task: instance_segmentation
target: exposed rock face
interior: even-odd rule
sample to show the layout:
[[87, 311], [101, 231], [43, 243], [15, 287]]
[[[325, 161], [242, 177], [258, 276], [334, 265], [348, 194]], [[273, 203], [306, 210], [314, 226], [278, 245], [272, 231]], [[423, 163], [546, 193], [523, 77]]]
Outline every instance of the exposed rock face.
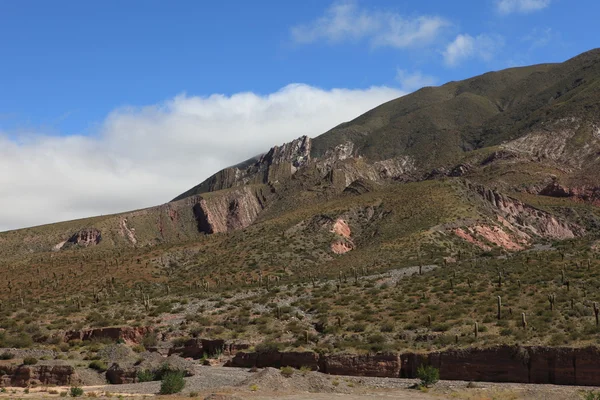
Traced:
[[210, 196], [205, 198], [199, 197], [197, 202], [193, 207], [193, 211], [197, 222], [198, 230], [208, 234], [225, 232], [245, 228], [255, 221], [259, 214], [265, 207], [268, 199], [261, 189], [257, 189], [253, 187], [243, 187], [225, 192], [219, 192]]
[[271, 148], [267, 153], [239, 165], [227, 168], [218, 172], [199, 185], [180, 195], [174, 200], [179, 200], [183, 198], [208, 192], [213, 192], [236, 187], [255, 184], [275, 183], [281, 180], [290, 178], [297, 170], [310, 162], [311, 139], [305, 135], [291, 142]]
[[280, 368], [283, 366], [290, 366], [298, 369], [302, 367], [306, 367], [315, 370], [319, 370], [319, 354], [312, 352], [279, 352], [278, 351], [261, 353], [253, 352], [239, 352], [229, 361], [224, 365], [230, 367], [237, 367], [248, 368], [255, 367], [262, 368], [269, 367]]
[[331, 231], [341, 238], [339, 240], [331, 244], [331, 250], [336, 254], [344, 254], [350, 251], [355, 247], [351, 239], [351, 230], [347, 222], [343, 218], [338, 218], [333, 225]]
[[320, 364], [322, 367], [321, 371], [325, 373], [336, 375], [365, 376], [380, 377], [399, 377], [401, 366], [400, 356], [396, 354], [357, 355], [337, 354], [339, 355], [330, 355], [322, 358]]
[[531, 235], [559, 240], [572, 238], [583, 235], [585, 231], [583, 228], [577, 225], [565, 222], [550, 214], [526, 204], [516, 199], [504, 195], [494, 190], [488, 189], [478, 185], [473, 185], [467, 182], [467, 187], [475, 192], [493, 207], [494, 211], [498, 214], [499, 220], [507, 229]]
[[160, 380], [165, 366], [170, 370], [175, 370], [183, 372], [185, 376], [190, 376], [194, 375], [194, 367], [192, 362], [181, 358], [177, 356], [170, 356], [166, 358], [154, 353], [143, 353], [146, 354], [141, 363], [134, 365], [127, 363], [122, 364], [118, 363], [113, 363], [106, 372], [106, 379], [112, 384], [122, 384], [137, 383], [139, 380], [139, 373], [143, 371], [148, 371], [154, 374], [155, 380]]
[[219, 354], [230, 355], [234, 355], [239, 351], [248, 349], [249, 345], [245, 343], [227, 342], [221, 339], [200, 339], [194, 338], [189, 340], [181, 348], [171, 348], [169, 351], [169, 355], [173, 354], [177, 354], [183, 357], [195, 358], [196, 359], [201, 358], [205, 355], [212, 356]]
[[276, 184], [292, 178], [300, 169], [311, 166], [321, 178], [327, 178], [333, 185], [341, 191], [355, 181], [359, 179], [375, 182], [388, 179], [397, 179], [415, 170], [415, 163], [413, 158], [408, 156], [402, 156], [391, 159], [370, 163], [355, 154], [353, 143], [349, 141], [341, 144], [327, 151], [323, 156], [312, 160], [310, 155], [312, 142], [306, 135], [289, 143], [271, 148], [266, 154], [242, 164], [222, 170], [208, 179], [204, 182], [179, 196], [174, 200], [179, 200], [190, 196], [253, 184]]
[[137, 239], [135, 235], [135, 228], [129, 228], [127, 224], [128, 220], [127, 218], [122, 218], [120, 222], [120, 228], [119, 232], [122, 237], [126, 237], [133, 245], [137, 244]]
[[351, 195], [361, 195], [373, 191], [373, 183], [362, 179], [358, 179], [354, 181], [343, 190], [343, 193]]
[[544, 121], [533, 128], [531, 132], [502, 146], [505, 149], [517, 153], [522, 153], [535, 156], [541, 161], [547, 161], [574, 168], [583, 168], [587, 162], [597, 157], [598, 150], [600, 150], [600, 139], [597, 135], [597, 125], [589, 121], [584, 121], [577, 117], [570, 117], [551, 121]]
[[80, 340], [103, 339], [110, 339], [116, 341], [120, 339], [129, 344], [136, 344], [141, 342], [145, 335], [153, 332], [153, 327], [108, 327], [106, 328], [100, 328], [77, 331], [70, 331], [65, 333], [64, 340], [68, 342], [68, 341], [76, 339]]
[[563, 197], [570, 198], [577, 201], [588, 202], [600, 207], [600, 187], [577, 187], [571, 188], [561, 185], [557, 182], [552, 182], [538, 193], [541, 195], [555, 197]]
[[79, 378], [72, 366], [64, 365], [37, 365], [33, 366], [17, 365], [4, 365], [0, 367], [0, 386], [6, 386], [25, 387], [36, 384], [64, 386], [71, 385], [79, 383]]
[[600, 349], [594, 347], [578, 348], [558, 348], [531, 346], [498, 346], [484, 349], [474, 348], [449, 350], [424, 354], [413, 353], [397, 354], [353, 355], [347, 354], [319, 355], [307, 352], [239, 353], [225, 365], [232, 367], [272, 367], [277, 368], [288, 365], [296, 368], [307, 366], [328, 374], [341, 375], [416, 378], [419, 365], [431, 365], [439, 369], [440, 378], [448, 380], [558, 384], [593, 386], [600, 385]]
[[101, 232], [95, 228], [86, 228], [88, 229], [83, 229], [76, 233], [71, 236], [66, 242], [69, 243], [86, 247], [88, 246], [95, 245], [99, 244], [102, 238]]

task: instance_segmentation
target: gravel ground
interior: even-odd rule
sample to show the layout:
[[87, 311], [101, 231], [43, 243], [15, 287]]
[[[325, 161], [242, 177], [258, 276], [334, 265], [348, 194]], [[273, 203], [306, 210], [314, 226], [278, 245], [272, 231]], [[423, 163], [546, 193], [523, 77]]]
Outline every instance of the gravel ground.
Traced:
[[[244, 369], [233, 368], [196, 366], [194, 376], [185, 378], [186, 386], [183, 392], [185, 394], [192, 392], [203, 392], [219, 388], [235, 386], [257, 373], [251, 373]], [[87, 391], [138, 394], [157, 394], [160, 388], [160, 382], [145, 382], [143, 383], [116, 385], [94, 386]]]
[[[284, 378], [278, 369], [268, 368], [254, 372], [238, 368], [210, 367], [196, 366], [196, 376], [186, 378], [186, 386], [181, 395], [185, 397], [191, 392], [197, 392], [202, 399], [213, 393], [219, 393], [234, 398], [273, 399], [283, 398], [292, 400], [325, 399], [339, 398], [348, 399], [386, 398], [393, 399], [487, 399], [559, 400], [582, 399], [584, 393], [591, 391], [600, 392], [600, 388], [568, 386], [524, 384], [453, 381], [441, 381], [425, 393], [411, 388], [416, 384], [417, 380], [394, 378], [356, 377], [327, 375], [316, 372], [302, 373], [296, 370], [291, 378]], [[105, 392], [134, 395], [151, 395], [159, 392], [160, 382], [148, 382], [136, 384], [86, 387], [86, 391], [100, 393]]]
[[[267, 368], [256, 372], [235, 368], [196, 366], [196, 376], [186, 378], [186, 387], [183, 392], [171, 399], [188, 399], [191, 392], [197, 393], [197, 399], [209, 398], [215, 400], [249, 399], [264, 400], [278, 399], [299, 400], [343, 399], [348, 400], [364, 400], [373, 398], [407, 400], [459, 399], [470, 400], [494, 399], [499, 400], [559, 400], [582, 399], [584, 394], [593, 391], [600, 393], [600, 388], [568, 386], [477, 382], [475, 384], [462, 381], [441, 381], [425, 392], [411, 388], [417, 381], [395, 378], [355, 377], [327, 375], [316, 372], [302, 373], [296, 370], [291, 378], [284, 378], [278, 369]], [[106, 385], [88, 386], [84, 388], [86, 392], [94, 392], [99, 397], [104, 397], [105, 393], [111, 393], [113, 397], [118, 395], [139, 397], [156, 395], [159, 391], [160, 381], [123, 385]], [[0, 397], [38, 398], [43, 397], [58, 397], [57, 393], [40, 392], [41, 388], [32, 389], [30, 394], [23, 393], [24, 388], [14, 388], [5, 393], [0, 393]], [[57, 392], [66, 391], [69, 388], [51, 388]]]

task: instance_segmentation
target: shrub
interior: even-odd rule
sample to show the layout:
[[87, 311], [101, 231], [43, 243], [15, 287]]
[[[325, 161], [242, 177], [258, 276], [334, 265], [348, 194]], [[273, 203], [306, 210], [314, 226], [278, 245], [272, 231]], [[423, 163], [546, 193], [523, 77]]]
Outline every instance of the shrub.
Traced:
[[6, 351], [1, 354], [0, 355], [0, 360], [10, 360], [14, 358], [15, 356], [14, 354], [7, 351]]
[[108, 368], [106, 364], [102, 361], [98, 360], [94, 360], [89, 363], [88, 367], [95, 370], [99, 372], [105, 372]]
[[148, 382], [156, 380], [155, 375], [152, 371], [148, 370], [140, 370], [137, 374], [138, 382]]
[[25, 359], [24, 357], [23, 364], [26, 365], [35, 365], [39, 362], [38, 361], [36, 358], [32, 357], [26, 357]]
[[284, 366], [286, 367], [281, 367], [281, 371], [280, 369], [282, 375], [287, 378], [291, 377], [294, 373], [294, 369], [293, 368], [289, 366]]
[[259, 344], [255, 347], [256, 352], [261, 353], [277, 352], [280, 348], [281, 345], [278, 343], [267, 341], [264, 342]]
[[185, 386], [185, 382], [184, 377], [182, 372], [167, 372], [163, 377], [161, 381], [160, 393], [161, 395], [178, 393], [182, 391]]
[[426, 366], [422, 365], [417, 368], [417, 377], [421, 380], [420, 385], [428, 387], [436, 383], [439, 379], [439, 370], [431, 366]]
[[141, 353], [146, 351], [145, 347], [142, 345], [136, 345], [132, 347], [132, 350], [137, 353]]
[[70, 389], [70, 393], [71, 397], [78, 397], [82, 396], [84, 392], [82, 388], [80, 387], [71, 387]]

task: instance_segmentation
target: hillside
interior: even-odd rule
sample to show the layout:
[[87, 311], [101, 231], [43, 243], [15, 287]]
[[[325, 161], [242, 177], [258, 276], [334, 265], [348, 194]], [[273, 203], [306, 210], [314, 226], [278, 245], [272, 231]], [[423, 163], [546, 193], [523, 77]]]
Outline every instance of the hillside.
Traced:
[[155, 336], [142, 340], [138, 333], [135, 344], [182, 354], [190, 340], [217, 339], [258, 349], [305, 350], [321, 354], [426, 351], [506, 345], [583, 347], [599, 343], [600, 331], [594, 318], [600, 296], [600, 50], [593, 50], [560, 64], [547, 64], [504, 70], [419, 91], [384, 104], [313, 139], [304, 136], [218, 173], [166, 204], [142, 210], [0, 233], [0, 271], [4, 288], [0, 292], [0, 347], [52, 347], [56, 352], [98, 357], [89, 340], [97, 327], [126, 326]]

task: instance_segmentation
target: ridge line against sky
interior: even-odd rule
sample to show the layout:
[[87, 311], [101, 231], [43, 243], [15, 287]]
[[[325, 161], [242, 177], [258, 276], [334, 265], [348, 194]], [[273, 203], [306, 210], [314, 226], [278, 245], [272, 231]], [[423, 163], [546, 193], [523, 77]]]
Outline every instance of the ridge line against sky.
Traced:
[[[256, 7], [237, 0], [213, 4], [180, 1], [175, 4], [160, 1], [104, 2], [59, 1], [49, 4], [27, 0], [17, 3], [0, 3], [0, 88], [0, 181], [4, 189], [0, 195], [0, 230], [136, 209], [163, 203], [221, 169], [304, 134], [313, 137], [384, 102], [429, 85], [465, 78], [491, 70], [542, 62], [559, 62], [594, 47], [593, 38], [581, 39], [581, 24], [564, 25], [572, 10], [566, 0], [486, 0], [469, 4], [430, 0], [418, 2], [382, 0], [325, 2], [313, 0], [301, 2], [261, 1]], [[590, 12], [578, 18], [590, 18], [600, 6], [589, 1]]]

